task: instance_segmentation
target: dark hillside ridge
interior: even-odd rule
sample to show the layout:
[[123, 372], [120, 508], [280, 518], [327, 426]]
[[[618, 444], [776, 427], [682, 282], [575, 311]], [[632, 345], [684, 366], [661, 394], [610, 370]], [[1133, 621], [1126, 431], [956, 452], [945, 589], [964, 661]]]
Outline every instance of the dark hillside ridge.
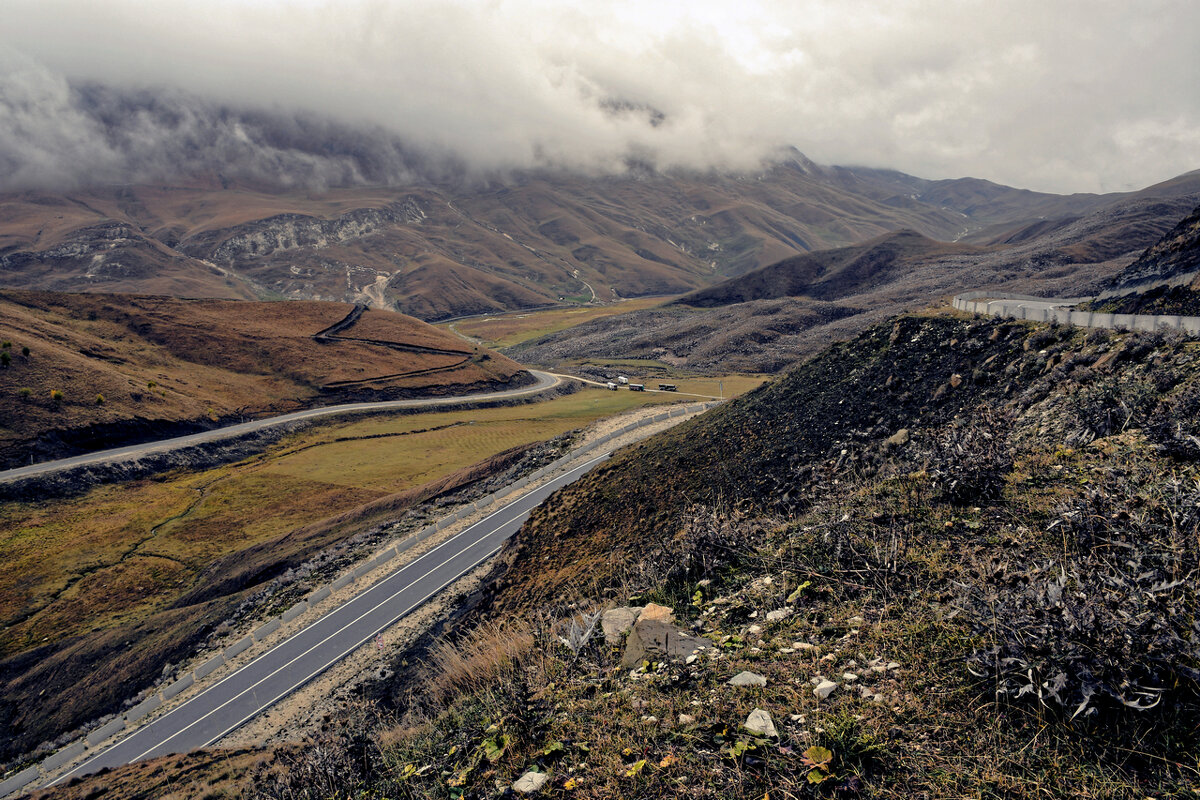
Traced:
[[[779, 379], [617, 456], [537, 510], [516, 541], [513, 572], [505, 579], [515, 590], [498, 594], [498, 602], [525, 607], [562, 600], [565, 592], [598, 590], [620, 564], [649, 548], [667, 548], [683, 515], [693, 505], [772, 514], [804, 500], [800, 488], [819, 478], [820, 465], [847, 449], [847, 458], [855, 459], [902, 428], [940, 425], [1018, 391], [1005, 373], [1011, 363], [1027, 371], [1028, 354], [1022, 349], [1027, 329], [1020, 324], [970, 321], [947, 317], [906, 317], [868, 329], [853, 341], [835, 345]], [[592, 534], [605, 529], [605, 550], [597, 553]], [[518, 595], [515, 587], [541, 587], [535, 596]], [[548, 567], [542, 556], [549, 556], [558, 569]]]
[[904, 230], [882, 236], [860, 245], [799, 255], [708, 288], [691, 293], [674, 302], [703, 309], [751, 301], [793, 296], [805, 296], [824, 301], [831, 301], [863, 292], [897, 280], [919, 262], [942, 256], [971, 256], [986, 252], [978, 247], [937, 242], [913, 230]]
[[[627, 450], [539, 507], [504, 552], [480, 607], [430, 654], [431, 667], [416, 677], [402, 671], [376, 695], [407, 715], [380, 746], [394, 763], [448, 763], [466, 797], [508, 785], [536, 763], [563, 790], [591, 798], [624, 796], [667, 797], [758, 798], [781, 791], [797, 797], [962, 797], [984, 785], [1003, 788], [1004, 797], [1189, 795], [1200, 788], [1191, 764], [1200, 745], [1194, 721], [1200, 712], [1200, 659], [1193, 627], [1200, 601], [1190, 577], [1200, 566], [1200, 347], [1178, 336], [1100, 331], [929, 314], [900, 316], [825, 351], [779, 379]], [[673, 608], [674, 624], [663, 632], [660, 607], [617, 641], [575, 637], [594, 611], [651, 603]], [[487, 764], [470, 749], [488, 752], [503, 734], [509, 754]], [[436, 777], [411, 780], [431, 794]], [[390, 776], [371, 777], [382, 794]], [[773, 725], [750, 728], [767, 713]]]
[[1200, 271], [1200, 207], [1197, 208], [1157, 242], [1151, 246], [1135, 261], [1107, 282], [1108, 289], [1118, 290], [1143, 284], [1176, 280], [1190, 276]]

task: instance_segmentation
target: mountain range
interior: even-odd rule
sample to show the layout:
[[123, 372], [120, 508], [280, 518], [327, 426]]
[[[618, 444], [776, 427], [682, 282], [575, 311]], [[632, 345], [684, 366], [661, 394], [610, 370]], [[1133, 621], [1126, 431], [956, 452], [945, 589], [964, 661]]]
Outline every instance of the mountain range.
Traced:
[[1159, 221], [1200, 199], [1200, 173], [1191, 173], [1135, 193], [1056, 195], [1019, 190], [972, 178], [933, 181], [885, 170], [819, 166], [793, 150], [759, 172], [746, 174], [630, 172], [622, 176], [594, 177], [562, 172], [521, 172], [500, 183], [474, 185], [425, 183], [403, 187], [340, 188], [323, 191], [286, 190], [210, 177], [179, 185], [106, 186], [71, 192], [23, 191], [0, 195], [0, 282], [11, 288], [165, 294], [189, 297], [357, 301], [431, 320], [572, 302], [604, 302], [636, 296], [682, 294], [809, 252], [861, 243], [903, 228], [936, 240], [1015, 248], [1034, 240], [1066, 236], [1099, 213], [1133, 213], [1128, 231], [1112, 224], [1075, 239], [1049, 259], [1065, 263], [1108, 259], [1167, 229]]

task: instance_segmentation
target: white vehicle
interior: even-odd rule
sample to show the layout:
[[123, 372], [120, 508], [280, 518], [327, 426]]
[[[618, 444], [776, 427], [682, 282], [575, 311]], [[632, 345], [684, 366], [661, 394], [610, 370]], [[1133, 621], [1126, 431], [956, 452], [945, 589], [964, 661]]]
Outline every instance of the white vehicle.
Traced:
[[619, 376], [617, 379], [617, 383], [621, 385], [625, 385], [629, 384], [629, 379], [624, 376]]
[[605, 384], [606, 389], [615, 391], [619, 388], [616, 383], [610, 381]]

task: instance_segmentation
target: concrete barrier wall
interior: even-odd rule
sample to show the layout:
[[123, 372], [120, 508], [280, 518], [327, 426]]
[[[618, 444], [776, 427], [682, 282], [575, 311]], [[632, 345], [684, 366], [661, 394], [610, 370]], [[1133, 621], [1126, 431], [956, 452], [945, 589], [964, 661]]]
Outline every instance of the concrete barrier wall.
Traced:
[[124, 719], [117, 718], [90, 733], [86, 738], [87, 746], [92, 747], [124, 729], [125, 725]]
[[310, 594], [307, 599], [310, 608], [316, 605], [331, 595], [331, 590], [329, 586], [324, 586]]
[[58, 768], [64, 765], [83, 753], [86, 748], [85, 743], [81, 740], [59, 751], [43, 760], [40, 765], [43, 770], [48, 772]]
[[303, 600], [290, 607], [281, 617], [282, 622], [286, 623], [290, 622], [308, 610], [308, 602]]
[[194, 674], [197, 680], [206, 677], [224, 664], [224, 656], [219, 653], [209, 659], [194, 670]]
[[247, 649], [253, 644], [253, 637], [247, 636], [225, 649], [223, 653], [226, 659], [231, 659]]
[[143, 701], [129, 710], [125, 715], [125, 719], [127, 723], [135, 722], [141, 719], [154, 710], [161, 706], [162, 701], [158, 694], [153, 694]]
[[193, 674], [189, 673], [163, 689], [162, 694], [164, 700], [168, 700], [176, 696], [194, 684], [195, 680]]
[[20, 790], [37, 780], [40, 776], [39, 770], [37, 766], [32, 766], [1, 782], [0, 783], [0, 798]]
[[[956, 310], [993, 316], [1087, 327], [1148, 332], [1163, 330], [1179, 330], [1193, 336], [1200, 335], [1200, 317], [1173, 315], [1136, 315], [1081, 311], [1069, 307], [1091, 298], [1069, 298], [1065, 299], [1041, 298], [1002, 292], [973, 291], [955, 296], [951, 304]], [[1062, 304], [1051, 308], [1031, 307], [1019, 302], [1023, 301], [1054, 302]]]

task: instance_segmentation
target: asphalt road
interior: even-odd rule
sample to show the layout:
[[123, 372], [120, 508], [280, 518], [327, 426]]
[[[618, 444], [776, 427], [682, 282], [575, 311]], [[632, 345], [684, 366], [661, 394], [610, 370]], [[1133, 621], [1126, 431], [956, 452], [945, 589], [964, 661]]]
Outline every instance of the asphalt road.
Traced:
[[609, 457], [609, 452], [589, 460], [500, 509], [405, 566], [399, 568], [367, 590], [333, 610], [240, 669], [55, 780], [50, 786], [100, 769], [209, 746], [274, 703], [287, 696], [498, 551], [504, 542], [520, 528], [531, 511], [553, 492], [574, 481]]
[[392, 409], [444, 406], [516, 397], [537, 393], [553, 386], [561, 381], [561, 377], [535, 370], [529, 370], [537, 380], [537, 384], [516, 389], [451, 397], [356, 403], [316, 408], [239, 424], [179, 437], [117, 448], [0, 471], [0, 484], [80, 466], [125, 460], [240, 436], [291, 422], [325, 416], [366, 411], [384, 411]]

